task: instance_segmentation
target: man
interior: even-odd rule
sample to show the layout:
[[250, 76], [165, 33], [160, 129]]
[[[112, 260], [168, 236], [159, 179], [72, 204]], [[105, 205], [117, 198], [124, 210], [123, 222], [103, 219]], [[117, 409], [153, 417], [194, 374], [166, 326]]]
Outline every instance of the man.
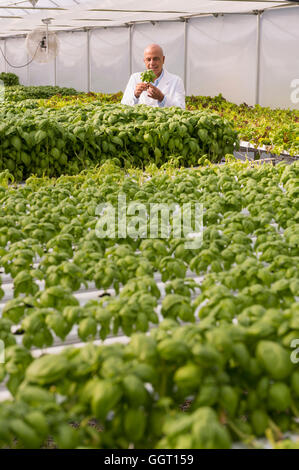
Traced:
[[141, 73], [133, 73], [130, 78], [122, 99], [121, 103], [128, 105], [144, 104], [156, 107], [167, 107], [176, 106], [185, 109], [185, 92], [183, 82], [181, 78], [168, 72], [163, 66], [165, 59], [162, 48], [156, 44], [150, 44], [144, 51], [144, 62], [147, 69], [151, 69], [156, 74], [156, 79], [154, 83], [146, 83], [141, 81]]

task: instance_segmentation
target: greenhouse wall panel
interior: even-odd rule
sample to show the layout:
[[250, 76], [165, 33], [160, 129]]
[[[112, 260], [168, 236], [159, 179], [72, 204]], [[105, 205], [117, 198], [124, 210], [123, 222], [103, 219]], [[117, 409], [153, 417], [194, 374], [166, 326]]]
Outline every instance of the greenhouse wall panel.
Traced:
[[42, 63], [32, 62], [29, 66], [29, 84], [36, 86], [51, 85], [55, 85], [55, 65], [54, 60], [46, 64]]
[[299, 109], [299, 13], [299, 8], [283, 9], [264, 12], [261, 18], [261, 66], [260, 89], [260, 105], [265, 106]]
[[256, 61], [256, 15], [226, 15], [215, 17], [206, 17], [190, 20], [188, 26], [187, 94], [214, 96], [220, 93], [227, 99], [239, 104], [244, 101], [250, 105], [254, 104], [255, 96]]
[[[29, 60], [26, 49], [25, 44], [25, 38], [13, 38], [6, 41], [6, 56], [10, 64], [14, 66], [26, 65]], [[7, 64], [7, 68], [6, 71], [10, 73], [14, 73], [18, 75], [21, 85], [28, 85], [28, 67], [14, 68]]]
[[97, 92], [110, 93], [121, 91], [125, 88], [130, 72], [129, 49], [129, 30], [126, 26], [125, 28], [115, 28], [95, 30], [90, 33], [90, 74], [91, 72], [90, 85], [91, 91]]
[[146, 46], [152, 43], [158, 43], [163, 48], [165, 57], [165, 68], [170, 72], [179, 75], [183, 80], [184, 76], [184, 22], [178, 22], [169, 23], [165, 22], [160, 22], [160, 23], [136, 25], [133, 29], [132, 52], [132, 66], [133, 72], [138, 72], [144, 70], [145, 66], [143, 60], [143, 51]]
[[73, 87], [80, 91], [88, 92], [88, 76], [87, 69], [88, 71], [87, 46], [87, 36], [86, 32], [70, 32], [66, 33], [60, 33], [59, 36], [60, 51], [57, 57], [56, 64], [56, 83], [58, 86], [69, 87]]

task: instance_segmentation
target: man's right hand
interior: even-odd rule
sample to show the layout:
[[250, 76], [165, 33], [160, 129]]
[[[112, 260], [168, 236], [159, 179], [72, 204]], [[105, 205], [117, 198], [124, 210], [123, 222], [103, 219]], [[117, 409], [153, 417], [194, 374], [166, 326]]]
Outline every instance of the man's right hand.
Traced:
[[136, 98], [139, 98], [142, 92], [147, 90], [149, 85], [149, 84], [145, 82], [140, 82], [142, 83], [138, 83], [135, 88], [134, 94]]

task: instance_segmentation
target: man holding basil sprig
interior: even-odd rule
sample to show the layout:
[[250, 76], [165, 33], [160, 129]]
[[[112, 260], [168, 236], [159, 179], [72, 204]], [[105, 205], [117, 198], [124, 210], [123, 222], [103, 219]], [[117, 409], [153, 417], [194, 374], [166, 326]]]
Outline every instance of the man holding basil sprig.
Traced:
[[144, 104], [156, 107], [167, 107], [176, 106], [185, 109], [185, 93], [183, 81], [180, 77], [170, 73], [163, 67], [165, 59], [162, 48], [156, 44], [150, 44], [144, 51], [144, 60], [147, 70], [142, 73], [134, 73], [130, 78], [121, 103], [129, 105]]

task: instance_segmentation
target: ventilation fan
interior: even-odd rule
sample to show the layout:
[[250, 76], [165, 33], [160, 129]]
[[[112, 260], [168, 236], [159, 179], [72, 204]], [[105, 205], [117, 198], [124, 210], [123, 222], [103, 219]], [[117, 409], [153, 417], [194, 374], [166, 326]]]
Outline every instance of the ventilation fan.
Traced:
[[42, 22], [46, 25], [35, 29], [28, 34], [26, 40], [26, 46], [29, 57], [33, 60], [40, 63], [45, 63], [49, 62], [54, 59], [57, 55], [59, 50], [59, 46], [58, 39], [55, 33], [49, 30], [50, 19], [43, 19]]

